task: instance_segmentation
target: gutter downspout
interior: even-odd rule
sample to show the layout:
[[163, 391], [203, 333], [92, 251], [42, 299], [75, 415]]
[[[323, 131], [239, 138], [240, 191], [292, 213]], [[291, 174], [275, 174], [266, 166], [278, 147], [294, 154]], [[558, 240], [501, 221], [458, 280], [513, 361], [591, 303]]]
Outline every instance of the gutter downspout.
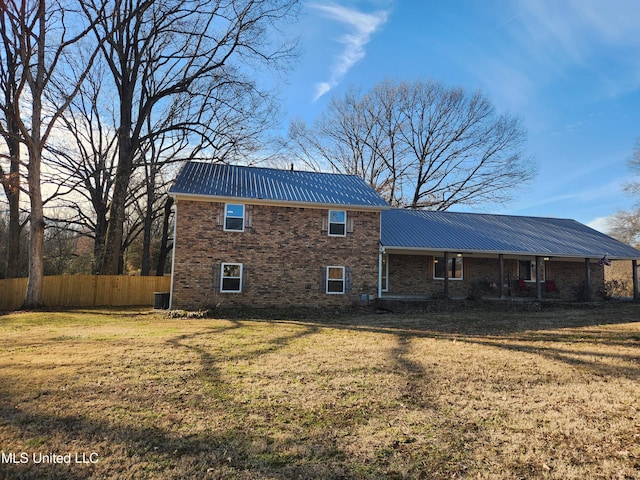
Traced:
[[379, 300], [382, 296], [382, 278], [383, 274], [382, 270], [384, 247], [380, 246], [379, 250], [378, 261], [378, 283], [377, 296]]
[[177, 242], [177, 234], [178, 212], [178, 203], [177, 198], [174, 197], [174, 208], [175, 206], [174, 215], [174, 225], [173, 242], [172, 255], [171, 276], [170, 291], [169, 306], [169, 310], [173, 309], [172, 308], [173, 300], [174, 281], [175, 261], [175, 257]]

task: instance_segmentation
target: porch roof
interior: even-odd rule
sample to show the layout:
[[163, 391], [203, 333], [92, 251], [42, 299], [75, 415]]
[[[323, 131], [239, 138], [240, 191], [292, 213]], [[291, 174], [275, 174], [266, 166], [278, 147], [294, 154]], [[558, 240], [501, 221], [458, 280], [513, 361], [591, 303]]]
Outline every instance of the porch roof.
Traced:
[[185, 163], [170, 189], [170, 195], [189, 198], [216, 198], [224, 201], [247, 200], [258, 203], [298, 204], [314, 206], [336, 206], [380, 210], [389, 208], [388, 204], [365, 182], [359, 177], [351, 175], [274, 169], [192, 161]]
[[586, 258], [601, 258], [605, 255], [612, 260], [640, 259], [640, 251], [574, 220], [563, 219], [500, 215], [400, 209], [393, 209], [382, 212], [381, 243], [386, 249], [444, 251], [466, 253], [481, 253]]

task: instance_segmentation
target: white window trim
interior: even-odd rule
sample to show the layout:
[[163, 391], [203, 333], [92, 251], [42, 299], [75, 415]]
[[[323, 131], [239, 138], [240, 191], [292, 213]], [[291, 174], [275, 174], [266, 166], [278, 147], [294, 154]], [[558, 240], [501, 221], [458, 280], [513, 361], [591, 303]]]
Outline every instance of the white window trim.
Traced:
[[[243, 275], [243, 263], [231, 263], [222, 263], [220, 271], [220, 293], [242, 293]], [[240, 277], [224, 277], [225, 266], [235, 266], [240, 265]], [[224, 290], [224, 279], [226, 278], [239, 279], [239, 290]]]
[[382, 292], [389, 292], [389, 255], [386, 253], [382, 253], [382, 258], [387, 260], [385, 261], [381, 261], [381, 268], [382, 270], [381, 275], [381, 279], [385, 281], [383, 283], [385, 286], [385, 288], [380, 287]]
[[[333, 295], [341, 295], [345, 294], [346, 288], [346, 268], [343, 266], [326, 266], [326, 277], [325, 290], [326, 294]], [[329, 273], [330, 269], [341, 269], [342, 273], [342, 292], [329, 292], [329, 281], [337, 282], [337, 279], [330, 279]]]
[[[347, 210], [328, 210], [328, 226], [327, 230], [329, 236], [338, 237], [347, 237]], [[331, 212], [342, 212], [344, 215], [344, 222], [331, 222]], [[331, 224], [341, 225], [345, 226], [344, 227], [344, 234], [331, 234]]]
[[[245, 232], [246, 216], [246, 208], [245, 204], [239, 203], [225, 203], [223, 230], [230, 232]], [[227, 229], [227, 221], [226, 223], [227, 218], [242, 218], [242, 229]], [[230, 216], [227, 215], [229, 205], [233, 205], [242, 206], [242, 217]]]
[[[456, 262], [454, 261], [460, 260], [461, 264], [460, 263], [460, 267], [461, 277], [449, 277], [448, 280], [451, 281], [464, 281], [464, 257], [451, 256], [447, 259]], [[444, 258], [444, 256], [433, 256], [433, 280], [443, 280], [444, 282], [444, 277], [436, 277], [436, 258]], [[449, 268], [446, 268], [446, 271], [449, 272]]]

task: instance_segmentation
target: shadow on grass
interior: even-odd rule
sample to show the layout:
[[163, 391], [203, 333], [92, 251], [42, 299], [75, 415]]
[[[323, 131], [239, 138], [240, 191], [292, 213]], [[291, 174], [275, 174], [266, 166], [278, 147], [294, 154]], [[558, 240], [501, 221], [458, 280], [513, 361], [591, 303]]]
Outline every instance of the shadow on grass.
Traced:
[[[22, 404], [5, 391], [0, 393], [0, 437], [11, 436], [17, 446], [31, 445], [27, 451], [59, 454], [96, 451], [100, 459], [96, 465], [65, 465], [0, 463], [0, 479], [173, 478], [291, 479], [360, 478], [454, 478], [456, 474], [465, 475], [458, 466], [471, 463], [472, 452], [464, 445], [463, 433], [480, 427], [457, 419], [443, 420], [438, 434], [450, 450], [424, 445], [412, 451], [411, 438], [401, 439], [368, 463], [352, 458], [336, 439], [337, 434], [352, 426], [353, 419], [339, 418], [340, 413], [327, 406], [311, 413], [323, 417], [312, 430], [305, 423], [304, 412], [290, 412], [291, 404], [270, 405], [272, 415], [282, 423], [299, 422], [300, 437], [278, 438], [278, 430], [254, 431], [238, 423], [223, 430], [205, 426], [182, 435], [170, 427], [161, 428], [149, 423], [137, 425], [110, 419], [105, 411], [84, 415], [48, 415]], [[367, 315], [303, 321], [274, 321], [296, 325], [298, 329], [283, 335], [274, 330], [274, 337], [258, 339], [254, 346], [250, 342], [227, 349], [216, 348], [216, 336], [242, 331], [248, 323], [240, 320], [228, 320], [213, 326], [205, 321], [199, 332], [174, 336], [167, 341], [167, 347], [185, 350], [197, 356], [203, 378], [218, 390], [221, 413], [239, 417], [258, 414], [256, 408], [240, 402], [222, 374], [222, 365], [247, 360], [259, 362], [262, 356], [278, 352], [300, 339], [314, 335], [326, 327], [393, 335], [394, 346], [388, 353], [390, 367], [404, 374], [403, 390], [399, 397], [413, 410], [429, 409], [445, 418], [430, 390], [429, 370], [413, 358], [412, 341], [423, 338], [462, 342], [544, 356], [604, 375], [638, 377], [640, 366], [628, 365], [620, 369], [600, 363], [597, 359], [615, 358], [639, 364], [640, 358], [632, 354], [604, 353], [592, 345], [638, 346], [637, 332], [606, 329], [577, 332], [580, 327], [637, 321], [638, 308], [621, 310], [603, 321], [602, 310], [587, 311], [597, 316], [564, 311], [550, 318], [547, 312], [515, 313], [472, 312], [463, 314]], [[414, 466], [428, 460], [429, 466], [420, 471], [413, 467], [403, 473], [389, 466], [388, 459], [395, 456], [423, 454], [423, 459], [416, 458]], [[577, 352], [563, 344], [579, 341], [590, 347]], [[54, 452], [44, 451], [50, 445], [64, 445]], [[386, 412], [375, 412], [378, 419], [384, 418]], [[483, 431], [472, 431], [474, 436], [483, 436]], [[6, 453], [9, 447], [2, 444], [1, 449]], [[366, 413], [359, 421], [367, 422]], [[157, 405], [148, 399], [151, 408]]]
[[[613, 352], [614, 347], [640, 348], [640, 330], [618, 329], [612, 326], [640, 322], [640, 304], [620, 303], [614, 302], [588, 305], [582, 308], [553, 308], [532, 312], [508, 312], [479, 308], [453, 312], [419, 312], [399, 314], [378, 314], [346, 316], [327, 319], [319, 319], [312, 323], [326, 327], [392, 335], [398, 336], [400, 342], [406, 344], [410, 338], [429, 338], [458, 341], [531, 354], [536, 354], [575, 366], [586, 368], [596, 374], [640, 378], [640, 355]], [[626, 362], [627, 366], [606, 364], [605, 360], [620, 360]], [[613, 328], [584, 328], [601, 326]], [[310, 322], [300, 322], [306, 326]]]
[[[0, 433], [13, 431], [12, 437], [21, 450], [9, 450], [6, 444], [1, 449], [7, 456], [11, 451], [16, 453], [16, 461], [20, 462], [22, 452], [28, 453], [29, 461], [23, 464], [10, 462], [8, 456], [0, 464], [0, 479], [44, 479], [131, 478], [269, 478], [281, 479], [298, 478], [333, 478], [334, 473], [329, 465], [323, 467], [316, 456], [300, 458], [290, 464], [281, 452], [268, 447], [274, 440], [240, 426], [226, 429], [223, 434], [215, 434], [207, 428], [197, 433], [182, 435], [167, 429], [150, 426], [124, 425], [117, 420], [110, 422], [104, 417], [46, 415], [23, 408], [21, 403], [12, 398], [9, 392], [0, 392]], [[175, 348], [185, 349], [198, 355], [202, 374], [208, 384], [224, 391], [226, 387], [218, 366], [220, 362], [235, 362], [242, 359], [258, 359], [263, 355], [276, 352], [297, 339], [313, 334], [319, 330], [314, 326], [298, 329], [290, 335], [281, 335], [260, 344], [258, 348], [239, 348], [222, 353], [215, 349], [215, 337], [244, 328], [243, 322], [231, 320], [230, 325], [212, 327], [193, 334], [180, 335], [168, 340], [168, 344]], [[69, 464], [34, 463], [30, 456], [38, 454], [71, 454], [74, 461]], [[75, 464], [76, 452], [97, 453], [100, 460], [95, 464]], [[226, 412], [236, 407], [224, 404], [225, 399], [236, 406], [232, 390], [228, 390], [216, 400], [225, 407], [220, 411]], [[258, 454], [253, 446], [257, 443], [266, 444]], [[334, 457], [337, 452], [329, 450], [329, 457]], [[31, 445], [27, 450], [23, 445]]]
[[205, 345], [210, 345], [210, 342], [215, 342], [215, 336], [220, 335], [243, 328], [245, 324], [241, 321], [235, 320], [226, 320], [231, 324], [227, 327], [210, 328], [196, 333], [180, 335], [167, 341], [171, 345], [176, 348], [182, 348], [195, 353], [200, 357], [202, 372], [210, 381], [220, 383], [219, 370], [216, 365], [220, 360], [224, 362], [246, 360], [254, 360], [263, 355], [270, 354], [284, 348], [292, 342], [298, 339], [315, 334], [319, 331], [320, 327], [316, 325], [307, 325], [298, 332], [291, 335], [279, 336], [265, 343], [261, 347], [256, 349], [238, 348], [233, 351], [229, 351], [223, 354], [214, 355], [210, 351], [193, 341], [199, 341]]
[[640, 321], [640, 303], [606, 302], [587, 304], [577, 307], [549, 305], [540, 310], [528, 311], [511, 311], [500, 307], [500, 304], [482, 304], [466, 307], [466, 303], [458, 305], [457, 301], [441, 302], [444, 306], [441, 310], [431, 311], [418, 311], [395, 314], [391, 313], [345, 316], [327, 319], [318, 319], [319, 323], [335, 326], [366, 327], [397, 329], [412, 332], [426, 332], [433, 335], [444, 334], [457, 334], [471, 336], [503, 335], [508, 336], [518, 333], [543, 331], [604, 325], [622, 324]]
[[[604, 377], [623, 377], [633, 379], [640, 379], [640, 355], [619, 354], [615, 353], [581, 349], [573, 349], [507, 342], [503, 340], [482, 340], [475, 338], [468, 339], [457, 339], [474, 344], [506, 350], [538, 355], [555, 361], [562, 362], [575, 367], [581, 367], [593, 374]], [[627, 365], [615, 364], [609, 364], [606, 360], [623, 360]], [[638, 342], [635, 347], [640, 346]]]
[[[235, 478], [244, 471], [261, 467], [249, 452], [250, 446], [255, 439], [252, 433], [239, 429], [227, 430], [224, 435], [214, 435], [204, 432], [181, 436], [160, 428], [117, 425], [84, 417], [68, 416], [51, 416], [26, 412], [2, 403], [0, 407], [0, 417], [4, 426], [20, 427], [22, 438], [48, 439], [61, 437], [68, 445], [68, 449], [52, 452], [58, 454], [71, 453], [72, 462], [68, 464], [27, 463], [23, 464], [0, 463], [0, 479], [30, 479], [67, 480], [101, 478]], [[85, 452], [88, 459], [91, 452], [97, 453], [96, 464], [76, 464], [75, 457], [76, 452]], [[27, 455], [52, 453], [45, 447], [28, 448]], [[279, 475], [269, 470], [269, 478], [290, 478], [287, 473]], [[3, 447], [5, 454], [10, 453]]]
[[[98, 453], [97, 464], [61, 464], [0, 462], [0, 479], [163, 478], [266, 478], [277, 479], [380, 478], [374, 465], [366, 471], [348, 459], [348, 455], [337, 446], [333, 427], [344, 422], [324, 407], [313, 414], [323, 416], [324, 426], [302, 427], [306, 422], [314, 422], [314, 418], [305, 418], [304, 412], [291, 412], [291, 405], [272, 405], [272, 413], [281, 423], [300, 422], [300, 428], [310, 428], [300, 437], [281, 438], [277, 430], [253, 431], [232, 419], [228, 428], [221, 429], [204, 425], [187, 434], [181, 434], [170, 426], [158, 427], [151, 421], [144, 420], [138, 424], [124, 422], [116, 417], [110, 419], [108, 414], [118, 403], [108, 403], [109, 407], [82, 415], [60, 415], [37, 413], [37, 405], [29, 406], [29, 400], [17, 400], [6, 390], [0, 394], [0, 438], [10, 438], [13, 445], [1, 445], [4, 453], [13, 451], [20, 457], [21, 452], [63, 455], [70, 453], [75, 460], [75, 453]], [[245, 322], [231, 321], [195, 333], [175, 336], [166, 342], [173, 348], [184, 349], [198, 356], [203, 377], [211, 384], [226, 392], [212, 403], [221, 413], [236, 417], [257, 414], [253, 406], [244, 406], [225, 383], [221, 373], [221, 363], [228, 365], [243, 359], [258, 361], [261, 356], [275, 353], [297, 340], [317, 333], [320, 327], [312, 325], [259, 342], [256, 348], [239, 347], [222, 351], [216, 348], [216, 337], [244, 329]], [[425, 373], [418, 364], [402, 358], [399, 363], [417, 377]], [[394, 355], [403, 358], [409, 346], [401, 341]], [[162, 407], [151, 398], [146, 398], [146, 408]], [[56, 391], [51, 389], [49, 402], [55, 402]]]

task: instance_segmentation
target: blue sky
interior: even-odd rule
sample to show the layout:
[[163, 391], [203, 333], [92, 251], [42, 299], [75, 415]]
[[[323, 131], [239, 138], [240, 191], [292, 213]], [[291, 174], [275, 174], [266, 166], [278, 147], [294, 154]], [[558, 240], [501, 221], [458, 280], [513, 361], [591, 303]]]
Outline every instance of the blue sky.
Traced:
[[351, 84], [367, 89], [386, 77], [399, 80], [434, 79], [449, 85], [482, 90], [500, 111], [506, 111], [521, 116], [529, 133], [527, 151], [538, 164], [538, 177], [516, 194], [517, 200], [504, 207], [492, 205], [484, 208], [494, 213], [572, 218], [598, 228], [603, 228], [602, 219], [619, 209], [630, 210], [635, 202], [623, 193], [622, 183], [629, 178], [627, 163], [640, 132], [640, 0], [346, 0], [338, 1], [312, 0], [305, 2], [302, 15], [294, 30], [300, 35], [302, 54], [282, 94], [288, 121], [299, 117], [310, 123], [322, 112], [332, 95], [341, 95]]

